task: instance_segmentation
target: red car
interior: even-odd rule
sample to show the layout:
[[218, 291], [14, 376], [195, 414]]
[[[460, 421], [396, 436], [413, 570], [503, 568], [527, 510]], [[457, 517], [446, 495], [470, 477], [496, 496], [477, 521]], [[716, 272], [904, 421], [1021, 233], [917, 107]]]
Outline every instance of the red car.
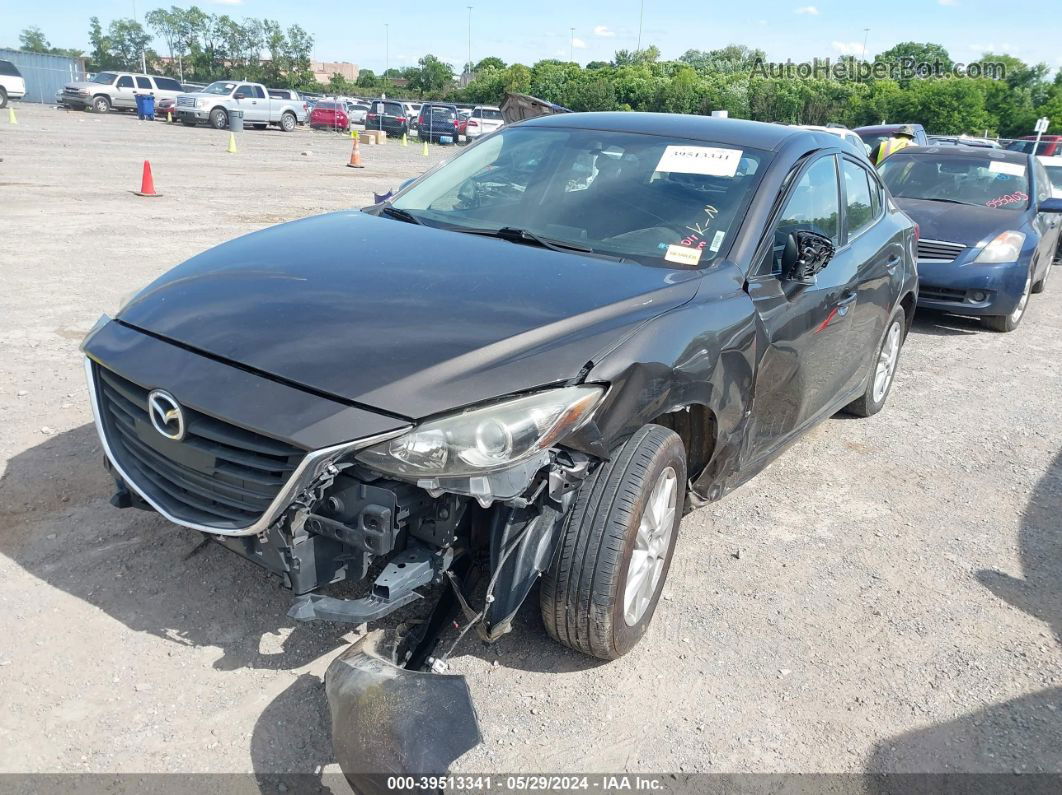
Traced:
[[1033, 135], [1022, 136], [1009, 142], [1005, 148], [1009, 150], [1027, 153], [1033, 153], [1034, 146], [1036, 150], [1035, 154], [1041, 156], [1057, 156], [1062, 154], [1062, 135], [1052, 134], [1054, 135], [1042, 135], [1038, 147], [1036, 143], [1037, 136]]
[[350, 129], [350, 120], [342, 104], [332, 101], [322, 100], [316, 104], [310, 114], [309, 121], [310, 128], [323, 128], [346, 131]]
[[169, 121], [168, 114], [172, 114], [173, 118], [176, 119], [176, 115], [175, 98], [169, 97], [165, 97], [157, 100], [155, 107], [155, 116], [156, 120]]

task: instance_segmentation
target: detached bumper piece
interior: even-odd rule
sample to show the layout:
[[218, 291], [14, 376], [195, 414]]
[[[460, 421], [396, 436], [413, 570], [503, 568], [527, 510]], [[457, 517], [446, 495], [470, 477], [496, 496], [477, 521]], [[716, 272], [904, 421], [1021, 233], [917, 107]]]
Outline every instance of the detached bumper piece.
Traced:
[[332, 719], [333, 744], [337, 762], [354, 790], [361, 795], [373, 795], [406, 791], [387, 787], [388, 778], [396, 776], [443, 776], [453, 761], [482, 741], [478, 720], [464, 676], [413, 671], [396, 664], [397, 644], [392, 636], [380, 631], [368, 635], [330, 663], [325, 676], [325, 686]]

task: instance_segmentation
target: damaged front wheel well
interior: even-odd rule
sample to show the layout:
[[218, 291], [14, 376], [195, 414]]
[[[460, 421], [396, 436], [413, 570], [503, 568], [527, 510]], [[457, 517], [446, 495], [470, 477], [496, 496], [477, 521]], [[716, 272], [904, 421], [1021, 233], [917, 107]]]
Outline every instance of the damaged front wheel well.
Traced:
[[715, 413], [708, 407], [702, 404], [691, 404], [661, 415], [651, 420], [652, 423], [673, 430], [681, 439], [686, 449], [688, 477], [695, 480], [709, 463], [715, 451], [718, 429], [718, 425]]

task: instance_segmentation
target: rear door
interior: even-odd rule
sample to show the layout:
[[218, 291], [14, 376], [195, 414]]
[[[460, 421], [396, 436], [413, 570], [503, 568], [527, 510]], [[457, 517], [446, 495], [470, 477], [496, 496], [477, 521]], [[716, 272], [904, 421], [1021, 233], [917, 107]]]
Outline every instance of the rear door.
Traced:
[[904, 274], [904, 226], [893, 222], [886, 211], [884, 189], [874, 169], [845, 154], [841, 159], [843, 228], [843, 253], [850, 259], [855, 270], [854, 288], [857, 298], [849, 310], [851, 321], [848, 343], [854, 366], [847, 381], [839, 387], [843, 391], [854, 389], [861, 383], [883, 333], [888, 315], [898, 296]]
[[[853, 310], [858, 297], [858, 262], [850, 246], [843, 246], [842, 211], [837, 154], [825, 153], [805, 162], [791, 180], [785, 201], [762, 244], [746, 287], [759, 317], [761, 350], [755, 380], [752, 412], [743, 463], [757, 462], [779, 448], [807, 425], [837, 408], [836, 404], [857, 366], [864, 362], [863, 351], [851, 343]], [[838, 247], [832, 261], [807, 284], [783, 279], [780, 272], [782, 250], [790, 233], [800, 230], [814, 231], [830, 238]]]
[[129, 74], [121, 74], [118, 78], [114, 86], [114, 92], [112, 98], [112, 106], [120, 108], [135, 108], [135, 96], [134, 92], [135, 88], [133, 76]]

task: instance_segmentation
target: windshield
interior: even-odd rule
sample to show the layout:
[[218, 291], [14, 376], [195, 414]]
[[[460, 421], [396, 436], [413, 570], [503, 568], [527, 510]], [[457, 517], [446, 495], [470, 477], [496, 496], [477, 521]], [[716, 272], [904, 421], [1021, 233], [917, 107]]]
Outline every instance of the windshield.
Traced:
[[234, 82], [220, 81], [215, 81], [202, 89], [202, 93], [221, 95], [226, 95], [232, 92], [236, 85]]
[[640, 134], [573, 129], [503, 128], [410, 187], [392, 203], [425, 224], [452, 228], [495, 231], [511, 226], [552, 242], [656, 265], [671, 263], [703, 267], [726, 251], [729, 235], [751, 199], [768, 159], [765, 152], [701, 141]]
[[1028, 205], [1028, 178], [1024, 164], [971, 156], [953, 156], [933, 157], [925, 155], [906, 155], [902, 151], [889, 157], [881, 166], [881, 175], [893, 196], [899, 198], [925, 199], [969, 204], [1005, 210], [1024, 210]]
[[113, 83], [117, 76], [116, 73], [102, 72], [93, 77], [91, 81], [92, 83], [109, 84]]

